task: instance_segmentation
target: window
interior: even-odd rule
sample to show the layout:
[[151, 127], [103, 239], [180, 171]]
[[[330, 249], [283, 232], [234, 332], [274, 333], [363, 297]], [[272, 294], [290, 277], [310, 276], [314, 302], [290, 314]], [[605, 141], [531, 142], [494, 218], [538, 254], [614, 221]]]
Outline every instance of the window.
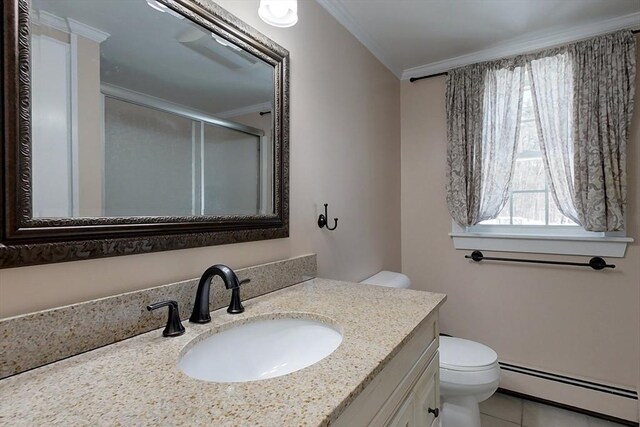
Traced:
[[531, 88], [526, 77], [523, 95], [519, 137], [517, 145], [517, 155], [510, 192], [509, 200], [497, 218], [484, 221], [480, 224], [490, 225], [558, 226], [568, 226], [579, 227], [572, 220], [563, 215], [557, 207], [551, 194], [544, 167], [542, 151], [539, 143], [535, 119]]
[[483, 221], [477, 225], [464, 228], [453, 222], [452, 238], [456, 249], [479, 249], [500, 251], [623, 257], [626, 250], [626, 244], [634, 240], [626, 237], [624, 232], [610, 233], [588, 232], [560, 212], [553, 198], [548, 182], [538, 135], [530, 83], [527, 75], [525, 79], [516, 158], [508, 201], [496, 218]]

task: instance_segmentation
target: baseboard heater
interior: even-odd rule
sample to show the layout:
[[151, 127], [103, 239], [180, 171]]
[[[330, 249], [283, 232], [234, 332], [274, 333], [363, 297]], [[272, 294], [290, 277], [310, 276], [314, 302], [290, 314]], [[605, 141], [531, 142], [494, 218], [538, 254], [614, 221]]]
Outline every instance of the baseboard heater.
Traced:
[[[504, 362], [499, 362], [501, 369], [507, 371], [535, 377], [546, 380], [553, 381], [569, 385], [633, 400], [638, 400], [638, 392], [635, 390], [623, 388], [567, 376]], [[625, 425], [639, 427], [637, 422], [627, 420], [573, 406], [506, 389], [500, 387], [499, 392], [521, 398], [585, 414], [591, 416], [619, 423]]]

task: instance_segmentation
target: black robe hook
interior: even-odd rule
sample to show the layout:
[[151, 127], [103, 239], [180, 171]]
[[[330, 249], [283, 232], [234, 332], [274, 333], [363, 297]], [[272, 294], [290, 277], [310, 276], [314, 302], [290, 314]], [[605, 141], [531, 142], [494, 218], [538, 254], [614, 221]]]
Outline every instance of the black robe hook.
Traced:
[[337, 227], [338, 218], [334, 218], [335, 224], [334, 222], [334, 227], [332, 228], [328, 226], [328, 214], [327, 212], [328, 204], [324, 203], [325, 214], [320, 214], [318, 220], [318, 226], [321, 228], [325, 227], [329, 230], [332, 231], [336, 229]]

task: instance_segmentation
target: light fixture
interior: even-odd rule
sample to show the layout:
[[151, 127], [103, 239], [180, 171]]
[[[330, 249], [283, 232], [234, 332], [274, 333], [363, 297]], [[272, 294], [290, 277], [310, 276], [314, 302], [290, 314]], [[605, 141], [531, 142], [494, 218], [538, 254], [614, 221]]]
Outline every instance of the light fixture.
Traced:
[[228, 47], [229, 45], [226, 41], [222, 39], [215, 35], [216, 34], [211, 33], [212, 38], [218, 43], [223, 46]]
[[298, 20], [297, 11], [297, 0], [260, 0], [258, 12], [259, 17], [266, 23], [276, 27], [282, 27], [280, 28], [290, 27], [296, 24]]
[[167, 8], [166, 6], [153, 0], [146, 0], [147, 4], [154, 9], [160, 12], [165, 12]]
[[149, 6], [157, 11], [164, 13], [168, 13], [173, 16], [179, 19], [184, 19], [184, 16], [174, 11], [165, 5], [155, 0], [146, 0], [146, 1]]
[[219, 44], [225, 47], [227, 47], [237, 51], [241, 50], [240, 48], [233, 44], [217, 36], [213, 33], [211, 33], [212, 38]]

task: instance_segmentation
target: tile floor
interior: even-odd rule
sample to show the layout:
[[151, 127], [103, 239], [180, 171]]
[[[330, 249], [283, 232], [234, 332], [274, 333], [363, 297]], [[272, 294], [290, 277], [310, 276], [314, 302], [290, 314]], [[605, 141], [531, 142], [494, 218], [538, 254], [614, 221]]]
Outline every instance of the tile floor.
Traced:
[[546, 405], [525, 400], [502, 394], [497, 393], [486, 401], [480, 404], [481, 420], [482, 427], [620, 427], [622, 424], [615, 423]]

